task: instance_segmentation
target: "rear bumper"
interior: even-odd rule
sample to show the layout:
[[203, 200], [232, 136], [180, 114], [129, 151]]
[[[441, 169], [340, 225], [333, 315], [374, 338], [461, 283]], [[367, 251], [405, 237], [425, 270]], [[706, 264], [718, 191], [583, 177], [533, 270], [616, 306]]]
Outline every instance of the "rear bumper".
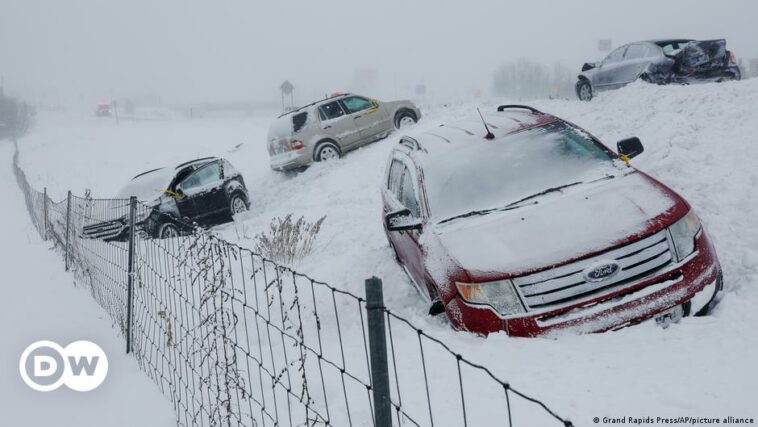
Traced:
[[503, 330], [512, 336], [528, 337], [566, 332], [580, 333], [599, 332], [617, 329], [649, 319], [676, 306], [689, 303], [690, 314], [702, 313], [711, 307], [716, 292], [721, 289], [721, 270], [714, 250], [705, 232], [701, 232], [696, 241], [696, 251], [684, 261], [673, 265], [635, 284], [595, 298], [583, 301], [559, 310], [530, 313], [521, 316], [504, 318], [489, 307], [471, 305], [456, 295], [446, 306], [447, 313], [456, 328], [484, 334]]
[[272, 155], [270, 157], [270, 165], [273, 170], [283, 171], [297, 169], [305, 167], [311, 163], [312, 157], [309, 149], [303, 148], [305, 149], [289, 151], [284, 153]]

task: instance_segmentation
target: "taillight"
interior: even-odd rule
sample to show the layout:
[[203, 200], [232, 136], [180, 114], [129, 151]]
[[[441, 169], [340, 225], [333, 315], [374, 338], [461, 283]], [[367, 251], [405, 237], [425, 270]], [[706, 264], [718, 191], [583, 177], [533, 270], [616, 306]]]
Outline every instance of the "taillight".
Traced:
[[729, 60], [731, 64], [736, 64], [736, 57], [734, 52], [733, 51], [729, 51]]
[[299, 150], [305, 148], [305, 145], [299, 140], [294, 140], [294, 139], [290, 141], [290, 143], [292, 150]]

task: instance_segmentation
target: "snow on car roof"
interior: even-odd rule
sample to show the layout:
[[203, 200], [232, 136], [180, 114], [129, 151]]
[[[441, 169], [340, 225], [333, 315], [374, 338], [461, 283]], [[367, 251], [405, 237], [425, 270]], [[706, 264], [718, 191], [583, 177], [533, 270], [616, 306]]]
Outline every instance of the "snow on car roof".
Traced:
[[495, 135], [494, 139], [486, 139], [485, 136], [487, 132], [481, 119], [477, 115], [469, 118], [444, 124], [411, 137], [412, 141], [418, 143], [421, 152], [429, 154], [442, 154], [448, 151], [458, 148], [462, 145], [481, 143], [496, 143], [499, 139], [519, 131], [553, 122], [559, 119], [548, 114], [518, 109], [514, 109], [501, 112], [482, 114], [489, 129]]

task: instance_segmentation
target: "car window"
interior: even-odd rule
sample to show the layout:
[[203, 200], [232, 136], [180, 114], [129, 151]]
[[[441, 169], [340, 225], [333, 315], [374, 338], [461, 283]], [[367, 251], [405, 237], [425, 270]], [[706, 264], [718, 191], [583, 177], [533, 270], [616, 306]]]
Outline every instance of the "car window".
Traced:
[[688, 43], [688, 42], [684, 41], [680, 42], [678, 41], [674, 41], [676, 42], [670, 42], [659, 46], [663, 49], [663, 50], [666, 55], [673, 55], [677, 53], [682, 47]]
[[195, 188], [205, 186], [220, 180], [220, 168], [218, 162], [214, 162], [202, 167], [196, 171], [183, 181], [180, 185], [184, 191]]
[[603, 62], [603, 65], [615, 64], [623, 60], [624, 56], [624, 52], [626, 51], [627, 47], [626, 45], [615, 50], [608, 55]]
[[424, 188], [431, 215], [439, 219], [444, 219], [472, 211], [504, 207], [523, 198], [548, 189], [578, 182], [589, 183], [605, 177], [618, 175], [624, 167], [616, 164], [612, 155], [583, 131], [564, 122], [556, 121], [504, 137], [495, 144], [466, 145], [435, 157], [424, 165]]
[[368, 109], [372, 107], [373, 105], [370, 100], [362, 97], [355, 96], [351, 96], [343, 99], [342, 101], [349, 113], [354, 113]]
[[628, 48], [625, 54], [624, 59], [628, 60], [635, 59], [639, 59], [643, 58], [647, 56], [647, 49], [645, 45], [639, 44], [631, 44]]
[[341, 117], [345, 114], [339, 102], [335, 101], [322, 105], [319, 109], [319, 113], [321, 120], [329, 120]]
[[400, 187], [400, 201], [402, 205], [408, 209], [414, 217], [420, 217], [420, 207], [416, 195], [414, 181], [410, 171], [407, 167], [404, 167]]
[[300, 131], [305, 125], [307, 121], [308, 116], [308, 112], [300, 112], [302, 113], [295, 114], [292, 116], [293, 126], [293, 132], [296, 133]]
[[399, 200], [399, 194], [400, 182], [404, 166], [401, 161], [394, 159], [391, 164], [390, 169], [387, 186], [391, 193]]

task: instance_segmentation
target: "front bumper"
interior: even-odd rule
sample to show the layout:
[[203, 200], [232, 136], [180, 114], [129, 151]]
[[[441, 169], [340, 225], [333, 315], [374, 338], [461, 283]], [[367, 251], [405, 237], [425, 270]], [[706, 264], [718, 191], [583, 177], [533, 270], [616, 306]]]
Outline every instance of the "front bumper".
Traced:
[[483, 334], [504, 331], [513, 336], [527, 337], [560, 333], [566, 331], [576, 333], [600, 332], [617, 329], [649, 319], [676, 306], [689, 303], [690, 314], [702, 313], [713, 306], [716, 291], [721, 290], [721, 271], [714, 249], [704, 230], [696, 239], [696, 251], [682, 262], [674, 264], [634, 284], [597, 297], [555, 310], [508, 317], [503, 317], [488, 306], [472, 305], [456, 296], [445, 306], [448, 315], [455, 328]]

